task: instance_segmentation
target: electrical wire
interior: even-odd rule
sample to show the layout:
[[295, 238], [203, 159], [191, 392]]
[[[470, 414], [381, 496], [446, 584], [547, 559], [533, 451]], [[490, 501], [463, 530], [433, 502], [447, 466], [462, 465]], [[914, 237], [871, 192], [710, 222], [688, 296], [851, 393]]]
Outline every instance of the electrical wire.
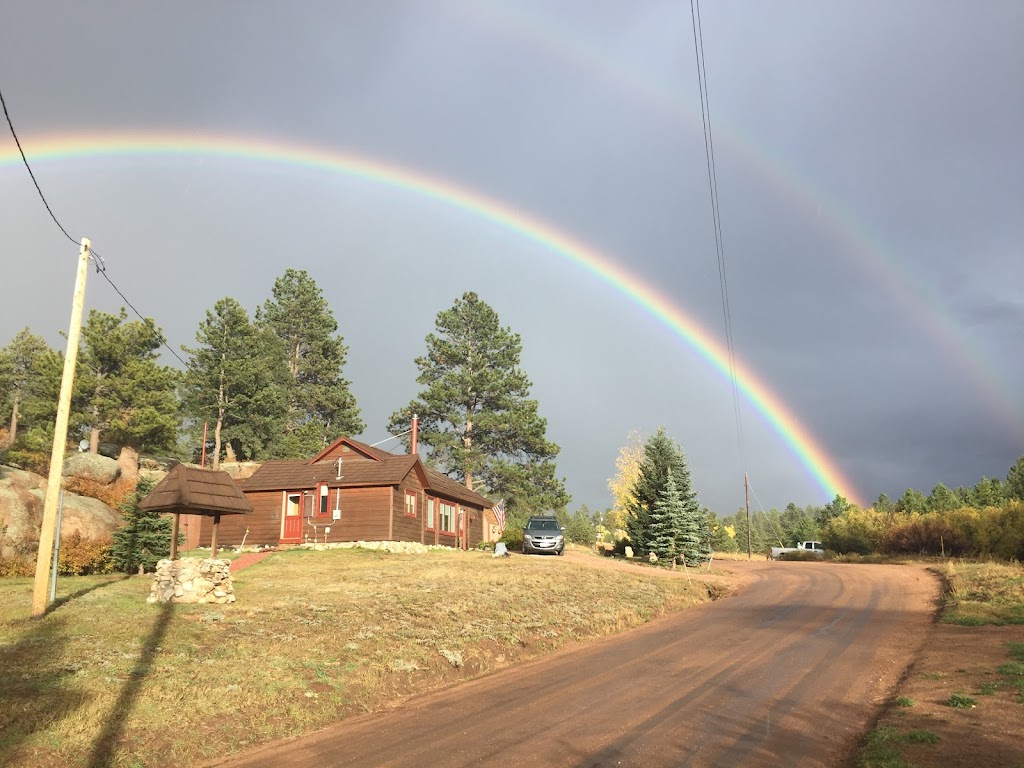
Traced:
[[[183, 366], [187, 367], [187, 363], [167, 342], [163, 335], [151, 319], [146, 317], [138, 310], [113, 281], [107, 273], [105, 261], [98, 251], [90, 248], [90, 254], [97, 271], [110, 285], [132, 311], [160, 338], [162, 346], [168, 350]], [[80, 245], [79, 241], [72, 237], [57, 218], [50, 206], [28, 161], [14, 127], [1, 90], [0, 101], [11, 134], [19, 151], [20, 155], [38, 194], [51, 218], [67, 239], [76, 245]]]
[[739, 392], [736, 369], [735, 341], [732, 324], [731, 309], [729, 298], [724, 241], [722, 230], [716, 165], [714, 156], [713, 137], [700, 16], [699, 0], [690, 0], [691, 16], [702, 116], [708, 177], [709, 196], [711, 202], [721, 301], [729, 364], [734, 414], [741, 468], [746, 465]]
[[72, 237], [56, 217], [45, 197], [24, 152], [10, 117], [6, 102], [0, 89], [0, 102], [11, 134], [14, 140], [24, 164], [36, 189], [38, 194], [50, 216], [67, 239], [78, 245], [79, 241]]

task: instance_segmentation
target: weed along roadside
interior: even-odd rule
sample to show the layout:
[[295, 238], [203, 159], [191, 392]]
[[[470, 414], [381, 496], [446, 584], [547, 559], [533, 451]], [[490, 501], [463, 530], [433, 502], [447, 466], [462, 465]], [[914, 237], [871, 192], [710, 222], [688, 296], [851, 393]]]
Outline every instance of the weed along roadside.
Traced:
[[709, 599], [709, 588], [698, 576], [690, 580], [632, 568], [607, 568], [600, 558], [494, 557], [482, 552], [433, 551], [420, 555], [400, 555], [354, 549], [329, 551], [279, 551], [234, 575], [235, 603], [226, 605], [146, 604], [153, 577], [77, 577], [61, 579], [56, 609], [40, 620], [29, 620], [32, 580], [21, 578], [0, 580], [0, 670], [5, 680], [0, 697], [0, 763], [5, 766], [194, 765], [274, 739], [296, 736], [352, 715], [386, 708], [409, 694], [436, 689], [580, 642], [615, 633]]
[[855, 765], [865, 768], [988, 766], [1024, 766], [1024, 567], [1018, 564], [947, 563], [933, 568], [944, 581], [943, 603], [937, 621], [917, 659], [898, 688], [874, 729], [867, 735]]

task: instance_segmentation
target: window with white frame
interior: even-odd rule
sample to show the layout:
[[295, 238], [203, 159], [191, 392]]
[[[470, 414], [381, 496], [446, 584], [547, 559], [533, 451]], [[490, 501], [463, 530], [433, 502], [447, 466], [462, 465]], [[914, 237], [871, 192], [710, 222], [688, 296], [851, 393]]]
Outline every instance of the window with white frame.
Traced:
[[456, 531], [456, 505], [450, 502], [443, 500], [439, 500], [439, 527], [441, 532], [454, 534]]
[[416, 505], [417, 495], [415, 491], [406, 491], [405, 496], [405, 516], [410, 517], [416, 517]]
[[426, 500], [426, 528], [429, 530], [434, 530], [435, 526], [435, 517], [436, 499], [428, 497]]

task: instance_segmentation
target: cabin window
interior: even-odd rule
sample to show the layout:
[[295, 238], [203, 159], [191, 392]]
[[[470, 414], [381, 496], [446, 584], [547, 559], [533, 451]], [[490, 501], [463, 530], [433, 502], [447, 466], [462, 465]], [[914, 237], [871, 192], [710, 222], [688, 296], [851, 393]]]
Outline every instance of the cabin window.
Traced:
[[435, 530], [435, 515], [436, 499], [428, 497], [426, 500], [426, 530]]
[[322, 483], [318, 485], [317, 494], [317, 515], [324, 516], [330, 514], [330, 508], [329, 489], [327, 483]]
[[442, 500], [439, 503], [439, 526], [441, 532], [454, 535], [456, 530], [456, 505], [446, 501]]
[[405, 491], [405, 517], [416, 517], [416, 503], [417, 495], [415, 491]]

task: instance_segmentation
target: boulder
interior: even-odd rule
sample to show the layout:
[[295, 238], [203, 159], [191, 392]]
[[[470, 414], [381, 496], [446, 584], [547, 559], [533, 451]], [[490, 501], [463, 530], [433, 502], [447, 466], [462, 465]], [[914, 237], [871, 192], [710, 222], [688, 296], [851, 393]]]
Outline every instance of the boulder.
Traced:
[[[34, 560], [43, 513], [46, 479], [39, 475], [12, 467], [0, 466], [0, 558], [26, 557]], [[105, 504], [97, 500], [65, 492], [62, 516], [61, 533], [62, 537], [77, 531], [86, 539], [99, 539], [108, 537], [121, 522], [120, 516]]]
[[107, 485], [111, 484], [121, 475], [121, 468], [116, 460], [98, 454], [80, 453], [72, 455], [65, 459], [63, 466], [63, 476], [68, 477], [75, 477], [90, 480]]

